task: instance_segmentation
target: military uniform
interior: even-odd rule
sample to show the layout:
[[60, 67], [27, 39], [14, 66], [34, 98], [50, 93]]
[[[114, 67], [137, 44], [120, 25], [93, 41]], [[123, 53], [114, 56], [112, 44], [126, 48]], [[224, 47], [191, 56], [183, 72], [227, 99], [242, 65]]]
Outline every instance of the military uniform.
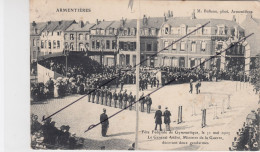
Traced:
[[141, 112], [145, 112], [144, 111], [145, 98], [144, 98], [142, 94], [140, 98], [141, 108]]
[[94, 102], [96, 93], [95, 90], [95, 88], [94, 87], [90, 90], [92, 91], [91, 96], [92, 94], [92, 103], [96, 102], [95, 101]]
[[118, 95], [119, 104], [119, 108], [122, 109], [122, 102], [123, 96], [121, 92], [119, 92]]
[[112, 98], [112, 93], [109, 89], [107, 92], [107, 96], [109, 103], [108, 101], [108, 106], [112, 107], [111, 106]]
[[97, 88], [96, 91], [96, 104], [99, 104], [100, 91], [101, 90]]
[[106, 89], [104, 89], [104, 96], [105, 104], [107, 107], [108, 95], [108, 90]]
[[100, 93], [101, 105], [103, 105], [103, 101], [105, 100], [103, 100], [104, 94], [104, 89], [100, 89]]
[[127, 107], [128, 96], [126, 92], [124, 92], [123, 95], [124, 106], [123, 106], [125, 110]]
[[103, 137], [105, 137], [108, 129], [109, 125], [108, 117], [105, 112], [101, 114], [100, 117], [100, 122], [102, 127], [101, 128], [101, 133]]
[[87, 92], [88, 98], [88, 102], [90, 102], [91, 98], [91, 90], [89, 86], [87, 86]]
[[116, 92], [113, 93], [114, 107], [117, 108], [117, 104], [118, 96]]
[[150, 113], [151, 110], [152, 100], [149, 95], [146, 99], [147, 109], [147, 113]]
[[129, 106], [129, 110], [132, 110], [132, 106], [134, 105], [132, 105], [134, 102], [134, 98], [132, 94], [130, 94], [128, 98]]

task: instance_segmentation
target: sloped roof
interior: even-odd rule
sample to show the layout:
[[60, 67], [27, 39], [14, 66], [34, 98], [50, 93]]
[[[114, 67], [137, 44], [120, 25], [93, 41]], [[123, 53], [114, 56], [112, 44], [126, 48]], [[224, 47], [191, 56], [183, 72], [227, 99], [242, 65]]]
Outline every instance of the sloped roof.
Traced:
[[210, 23], [205, 26], [207, 27], [211, 27], [216, 26], [222, 24], [223, 24], [228, 27], [232, 27], [237, 26], [239, 30], [242, 30], [242, 28], [234, 21], [222, 19], [192, 19], [189, 17], [174, 17], [172, 18], [167, 18], [169, 19], [165, 22], [167, 23], [171, 25], [171, 26], [178, 27], [183, 24], [191, 27], [197, 27], [195, 26], [199, 24], [201, 25], [205, 24], [210, 21]]
[[49, 24], [47, 21], [47, 25], [45, 29], [44, 30], [52, 32], [53, 31], [58, 27], [59, 23], [59, 21], [49, 21]]
[[61, 23], [55, 30], [59, 30], [64, 31], [73, 23], [75, 23], [75, 20], [62, 20]]
[[[41, 34], [42, 30], [43, 31], [47, 24], [46, 22], [37, 22], [35, 27], [34, 25], [33, 27], [33, 23], [30, 24], [30, 35], [37, 35]], [[37, 32], [36, 34], [34, 28], [38, 29], [37, 30]]]
[[[160, 27], [163, 23], [164, 22], [164, 18], [162, 17], [148, 17], [147, 20], [147, 24], [145, 24], [143, 23], [143, 19], [140, 19], [140, 28], [160, 28]], [[123, 27], [132, 28], [136, 28], [137, 26], [137, 19], [129, 19], [131, 20], [126, 20], [125, 26]]]
[[115, 28], [120, 28], [121, 26], [121, 22], [119, 21], [115, 21], [108, 27]]
[[102, 21], [98, 24], [96, 25], [91, 29], [99, 29], [97, 28], [101, 29], [105, 29], [109, 27], [114, 21]]
[[85, 24], [82, 28], [78, 26], [80, 25], [77, 23], [76, 24], [72, 24], [72, 25], [68, 27], [66, 31], [89, 31], [91, 27], [92, 28], [95, 24], [93, 23]]

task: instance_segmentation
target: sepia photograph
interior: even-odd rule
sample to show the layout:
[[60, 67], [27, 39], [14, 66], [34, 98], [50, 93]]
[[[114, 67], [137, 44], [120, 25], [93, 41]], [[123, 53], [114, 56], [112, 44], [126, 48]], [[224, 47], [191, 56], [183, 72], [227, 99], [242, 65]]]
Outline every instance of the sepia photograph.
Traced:
[[165, 150], [180, 151], [260, 151], [260, 44], [260, 1], [197, 1], [139, 0], [29, 0], [30, 31], [29, 35], [30, 75], [30, 100], [27, 104], [30, 108], [30, 143], [29, 148], [35, 150]]

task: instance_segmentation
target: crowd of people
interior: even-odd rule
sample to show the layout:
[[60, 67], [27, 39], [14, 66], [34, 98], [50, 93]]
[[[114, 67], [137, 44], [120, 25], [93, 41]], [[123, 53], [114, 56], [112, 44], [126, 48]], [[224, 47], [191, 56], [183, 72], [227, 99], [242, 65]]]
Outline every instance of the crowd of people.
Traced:
[[81, 149], [83, 146], [84, 138], [76, 137], [76, 133], [70, 133], [70, 127], [65, 125], [63, 125], [59, 128], [55, 127], [55, 121], [52, 121], [51, 118], [46, 119], [43, 124], [38, 121], [38, 116], [33, 114], [31, 116], [31, 147], [34, 149]]
[[260, 118], [260, 108], [257, 109], [258, 113], [257, 113], [253, 110], [249, 113], [246, 119], [246, 123], [245, 121], [242, 128], [238, 130], [237, 135], [237, 137], [234, 137], [234, 142], [232, 142], [232, 147], [229, 148], [230, 151], [259, 151], [259, 143], [260, 145], [259, 136]]

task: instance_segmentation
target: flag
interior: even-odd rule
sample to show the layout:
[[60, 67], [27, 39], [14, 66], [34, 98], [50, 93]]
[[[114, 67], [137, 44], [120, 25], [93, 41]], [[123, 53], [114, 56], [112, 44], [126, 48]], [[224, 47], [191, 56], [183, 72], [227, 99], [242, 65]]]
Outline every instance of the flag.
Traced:
[[129, 0], [128, 9], [130, 6], [131, 10], [132, 12], [133, 4], [133, 0]]

